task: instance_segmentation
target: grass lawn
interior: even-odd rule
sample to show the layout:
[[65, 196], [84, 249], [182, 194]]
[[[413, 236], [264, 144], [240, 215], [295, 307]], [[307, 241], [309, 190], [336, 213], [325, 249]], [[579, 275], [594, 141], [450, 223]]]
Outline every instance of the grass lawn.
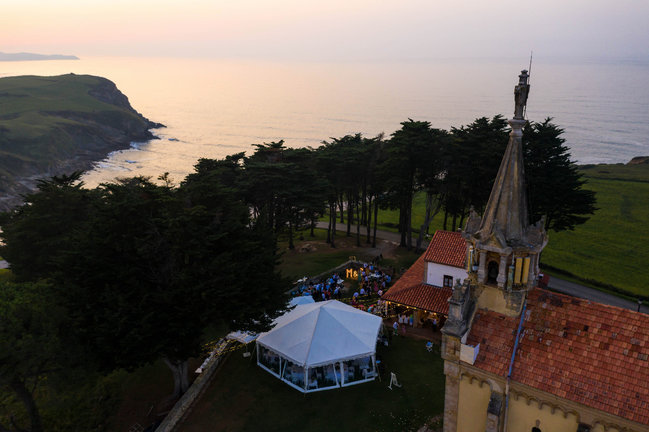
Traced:
[[[645, 181], [638, 180], [641, 171], [634, 167], [629, 167], [631, 180], [622, 179], [623, 170], [617, 165], [611, 173], [621, 179], [610, 179], [603, 177], [601, 173], [590, 169], [583, 172], [589, 177], [587, 187], [596, 191], [598, 211], [584, 224], [579, 226], [573, 231], [556, 233], [550, 232], [550, 241], [543, 254], [542, 262], [575, 275], [580, 280], [589, 280], [616, 287], [634, 294], [649, 296], [649, 288], [643, 266], [649, 259], [649, 227], [646, 223], [649, 218], [649, 165], [644, 165]], [[599, 170], [608, 171], [600, 166]]]
[[[331, 248], [326, 242], [326, 230], [315, 229], [315, 237], [310, 237], [308, 230], [303, 233], [303, 240], [295, 240], [295, 250], [288, 250], [286, 241], [278, 244], [281, 256], [279, 268], [285, 276], [292, 280], [296, 280], [304, 276], [315, 276], [343, 264], [352, 257], [366, 262], [372, 259], [372, 252], [376, 254], [376, 250], [368, 247], [362, 238], [360, 248], [355, 245], [355, 237], [346, 237], [344, 233], [339, 232], [336, 238], [336, 248]], [[382, 266], [394, 267], [397, 271], [401, 268], [408, 268], [421, 254], [399, 248], [392, 248], [389, 252], [383, 252], [384, 259], [381, 263]], [[307, 244], [314, 248], [307, 252], [301, 252], [300, 249]]]
[[[312, 393], [305, 395], [287, 385], [257, 366], [255, 356], [248, 359], [242, 357], [242, 351], [235, 351], [223, 365], [208, 388], [179, 429], [183, 431], [330, 431], [416, 431], [429, 419], [443, 412], [444, 398], [444, 384], [443, 363], [438, 353], [428, 353], [423, 340], [396, 337], [389, 348], [381, 347], [379, 354], [385, 363], [387, 372], [382, 381], [376, 381], [345, 388]], [[390, 371], [395, 372], [403, 388], [388, 389]]]

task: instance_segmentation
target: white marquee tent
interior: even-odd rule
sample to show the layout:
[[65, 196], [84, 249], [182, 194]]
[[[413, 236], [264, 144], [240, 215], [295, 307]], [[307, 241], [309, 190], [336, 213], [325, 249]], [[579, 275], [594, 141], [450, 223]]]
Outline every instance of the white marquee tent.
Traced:
[[316, 303], [311, 295], [308, 296], [300, 296], [292, 298], [289, 302], [289, 306], [296, 306], [306, 304]]
[[382, 325], [382, 318], [359, 310], [335, 300], [322, 302], [301, 305], [276, 319], [275, 326], [271, 331], [261, 334], [257, 340], [257, 351], [258, 365], [295, 388], [303, 392], [310, 392], [352, 385], [373, 380], [376, 375], [376, 364], [375, 355], [377, 338]]

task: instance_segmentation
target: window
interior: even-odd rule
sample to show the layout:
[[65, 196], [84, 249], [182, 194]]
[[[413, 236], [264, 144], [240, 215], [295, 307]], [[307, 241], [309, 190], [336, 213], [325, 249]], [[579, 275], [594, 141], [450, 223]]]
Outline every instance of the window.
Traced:
[[453, 284], [453, 277], [448, 275], [444, 275], [443, 278], [443, 286], [446, 287], [452, 288]]

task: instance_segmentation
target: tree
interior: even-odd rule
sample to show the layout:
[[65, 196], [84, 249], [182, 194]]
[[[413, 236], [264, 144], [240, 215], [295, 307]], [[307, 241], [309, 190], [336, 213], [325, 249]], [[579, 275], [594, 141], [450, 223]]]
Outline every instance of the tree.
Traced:
[[[41, 416], [33, 395], [43, 380], [59, 367], [63, 352], [59, 337], [59, 327], [63, 320], [63, 313], [48, 294], [48, 290], [43, 285], [0, 283], [0, 386], [10, 389], [23, 406], [26, 417], [24, 422], [20, 413], [10, 413], [8, 423], [0, 421], [0, 432], [22, 431], [39, 432], [43, 430]], [[29, 428], [21, 423], [29, 421]]]
[[323, 197], [327, 186], [326, 181], [320, 178], [315, 166], [314, 150], [309, 149], [286, 149], [283, 160], [286, 164], [281, 188], [278, 192], [279, 208], [283, 220], [288, 222], [282, 227], [288, 231], [289, 249], [294, 249], [294, 233], [308, 224], [313, 228], [316, 218], [324, 212], [325, 202]]
[[401, 123], [401, 129], [393, 133], [385, 148], [386, 157], [382, 167], [386, 182], [387, 193], [385, 198], [390, 207], [399, 209], [399, 230], [401, 234], [401, 241], [400, 246], [412, 247], [412, 203], [414, 193], [421, 188], [421, 180], [424, 178], [428, 179], [436, 174], [430, 172], [435, 171], [433, 163], [438, 159], [440, 143], [439, 139], [444, 133], [432, 128], [429, 122], [409, 120]]
[[[163, 357], [174, 374], [174, 396], [188, 388], [187, 358], [199, 354], [204, 330], [209, 323], [222, 322], [234, 329], [264, 329], [285, 306], [287, 285], [274, 269], [276, 259], [274, 241], [263, 231], [250, 229], [248, 208], [232, 188], [222, 186], [217, 178], [199, 176], [177, 188], [155, 185], [145, 178], [126, 179], [114, 184], [103, 185], [91, 194], [92, 199], [86, 219], [78, 220], [62, 213], [50, 216], [44, 207], [35, 212], [22, 210], [15, 214], [3, 228], [8, 248], [13, 248], [14, 228], [28, 226], [41, 218], [67, 218], [75, 222], [60, 250], [53, 251], [52, 266], [45, 275], [51, 280], [62, 303], [69, 312], [71, 341], [85, 348], [86, 356], [104, 370], [136, 367]], [[72, 194], [74, 189], [43, 190], [37, 194]], [[38, 195], [35, 200], [46, 199]]]
[[443, 157], [443, 150], [449, 146], [450, 140], [450, 136], [446, 130], [431, 129], [432, 138], [430, 146], [421, 154], [420, 165], [417, 176], [417, 181], [426, 194], [426, 202], [424, 220], [420, 227], [416, 245], [416, 250], [421, 250], [424, 236], [428, 232], [430, 224], [441, 208], [442, 204], [443, 177], [442, 176], [444, 168]]
[[253, 211], [254, 223], [261, 228], [271, 231], [276, 235], [287, 234], [290, 249], [294, 248], [294, 233], [308, 223], [313, 224], [314, 219], [323, 212], [324, 202], [323, 196], [326, 184], [316, 173], [314, 151], [308, 148], [298, 149], [287, 149], [282, 141], [254, 145], [258, 150], [250, 157], [245, 159], [244, 168], [245, 175], [240, 183], [242, 191]]
[[481, 211], [486, 204], [504, 152], [508, 141], [507, 123], [502, 116], [497, 115], [490, 119], [484, 117], [476, 119], [470, 125], [451, 129], [452, 138], [444, 152], [445, 165], [442, 186], [442, 199], [445, 212], [443, 229], [447, 229], [448, 216], [452, 217], [452, 231], [463, 225], [463, 220], [470, 207], [474, 206], [476, 210]]
[[545, 228], [556, 231], [573, 230], [576, 225], [582, 224], [588, 220], [588, 215], [594, 214], [596, 207], [595, 192], [583, 188], [586, 182], [576, 166], [570, 159], [569, 148], [563, 145], [566, 141], [561, 137], [563, 130], [552, 123], [552, 118], [547, 118], [541, 123], [528, 123], [525, 127], [523, 133], [523, 143], [525, 170], [529, 208], [530, 222], [534, 223], [545, 216]]
[[25, 196], [25, 204], [12, 212], [0, 214], [0, 224], [3, 228], [2, 237], [6, 245], [0, 245], [0, 255], [11, 263], [13, 273], [22, 279], [34, 281], [49, 276], [58, 266], [57, 260], [60, 251], [67, 248], [74, 231], [80, 227], [88, 217], [91, 201], [91, 191], [83, 188], [83, 183], [79, 181], [82, 172], [76, 172], [70, 175], [56, 176], [50, 179], [39, 181], [37, 192]]

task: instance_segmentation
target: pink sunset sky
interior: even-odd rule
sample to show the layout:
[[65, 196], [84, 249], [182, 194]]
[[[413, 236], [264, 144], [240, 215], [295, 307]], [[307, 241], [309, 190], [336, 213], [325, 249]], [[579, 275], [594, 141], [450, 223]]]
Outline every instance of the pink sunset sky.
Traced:
[[0, 51], [79, 55], [225, 57], [287, 59], [366, 60], [418, 60], [436, 58], [481, 58], [526, 57], [532, 49], [539, 56], [566, 58], [629, 58], [642, 61], [649, 59], [649, 34], [646, 23], [649, 16], [649, 0], [547, 0], [543, 1], [483, 0], [389, 0], [273, 0], [3, 0], [0, 18]]

